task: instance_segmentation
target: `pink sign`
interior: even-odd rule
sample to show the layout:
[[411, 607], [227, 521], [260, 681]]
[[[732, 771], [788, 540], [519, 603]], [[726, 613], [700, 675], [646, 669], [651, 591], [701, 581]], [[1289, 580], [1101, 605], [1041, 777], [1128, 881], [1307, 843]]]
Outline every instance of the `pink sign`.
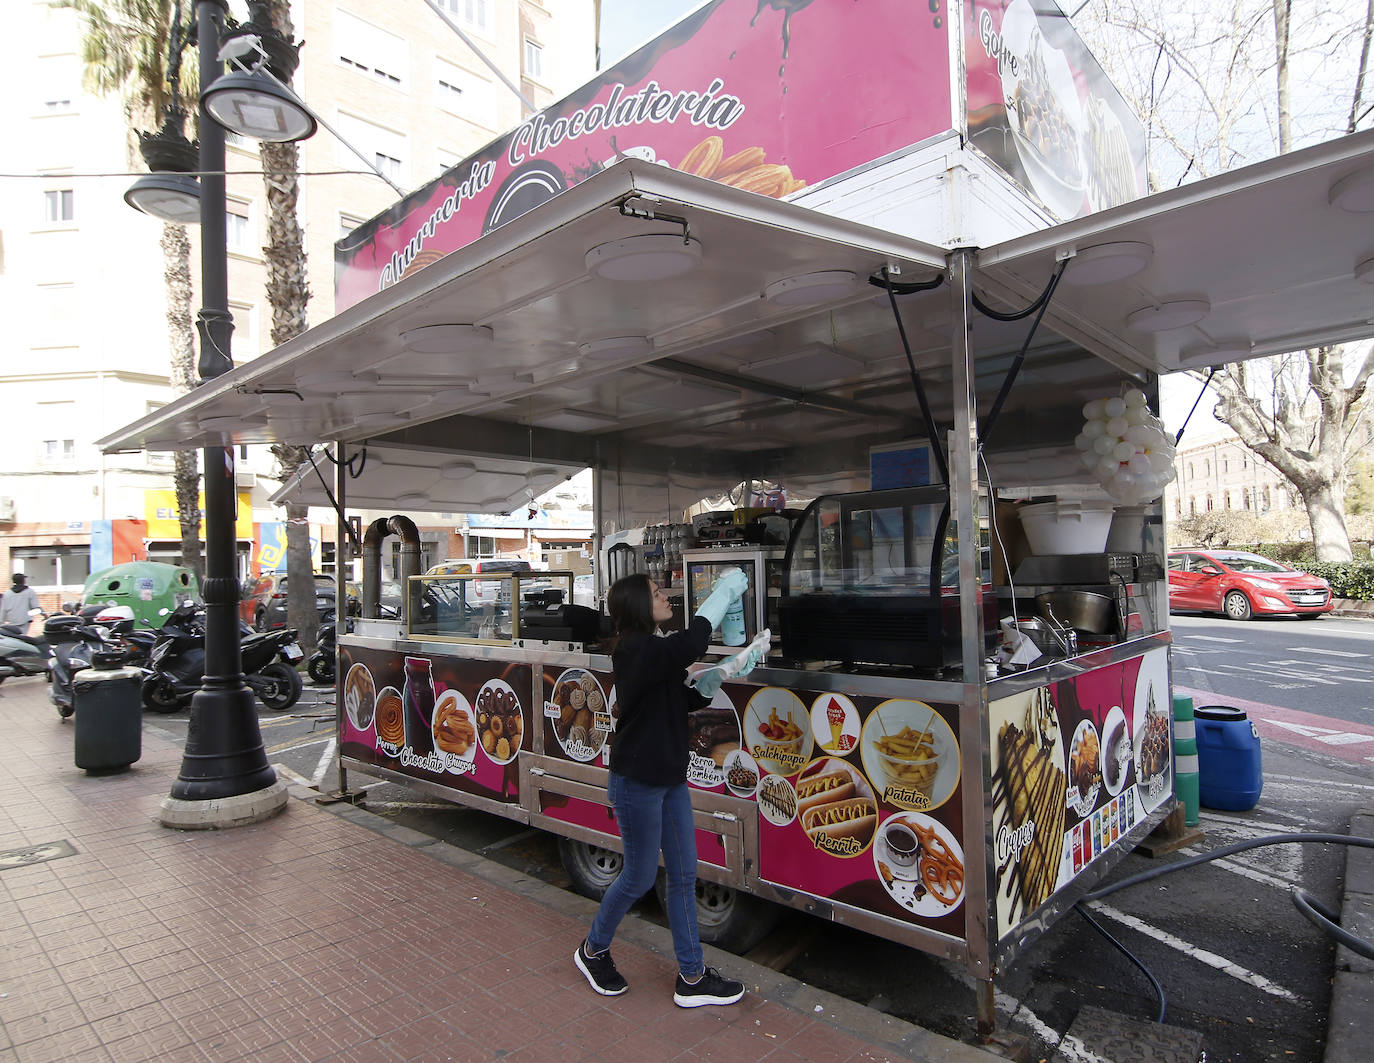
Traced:
[[721, 0], [707, 4], [575, 93], [534, 116], [336, 244], [336, 306], [343, 310], [626, 157], [661, 164], [775, 198], [785, 197], [954, 127], [950, 87], [950, 45], [944, 0], [916, 6], [906, 0]]

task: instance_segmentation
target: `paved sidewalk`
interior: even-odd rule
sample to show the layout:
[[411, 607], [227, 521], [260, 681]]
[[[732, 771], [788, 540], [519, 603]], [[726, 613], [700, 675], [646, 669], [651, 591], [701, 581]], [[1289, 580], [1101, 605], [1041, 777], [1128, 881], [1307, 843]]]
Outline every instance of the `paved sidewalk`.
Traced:
[[0, 727], [8, 746], [0, 789], [0, 854], [65, 840], [75, 852], [39, 863], [0, 867], [0, 1061], [190, 1061], [527, 1061], [626, 1060], [870, 1061], [894, 1059], [979, 1063], [998, 1058], [721, 953], [709, 958], [750, 988], [740, 1006], [683, 1010], [672, 1005], [673, 954], [667, 930], [630, 917], [617, 940], [614, 956], [633, 989], [620, 999], [596, 997], [570, 963], [594, 908], [590, 902], [346, 805], [327, 812], [298, 787], [284, 813], [264, 823], [226, 831], [180, 832], [161, 827], [154, 818], [180, 767], [181, 748], [145, 727], [142, 759], [126, 773], [92, 777], [72, 764], [72, 723], [59, 721], [40, 679], [11, 679], [0, 688]]

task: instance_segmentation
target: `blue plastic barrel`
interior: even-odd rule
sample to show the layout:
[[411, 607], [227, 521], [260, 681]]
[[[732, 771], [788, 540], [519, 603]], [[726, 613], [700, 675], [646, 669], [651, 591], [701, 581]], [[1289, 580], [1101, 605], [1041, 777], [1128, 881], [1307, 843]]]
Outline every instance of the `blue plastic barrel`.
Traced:
[[1198, 706], [1194, 711], [1199, 767], [1199, 797], [1201, 805], [1217, 810], [1242, 811], [1254, 808], [1261, 796], [1263, 783], [1260, 741], [1256, 727], [1243, 710], [1230, 706]]

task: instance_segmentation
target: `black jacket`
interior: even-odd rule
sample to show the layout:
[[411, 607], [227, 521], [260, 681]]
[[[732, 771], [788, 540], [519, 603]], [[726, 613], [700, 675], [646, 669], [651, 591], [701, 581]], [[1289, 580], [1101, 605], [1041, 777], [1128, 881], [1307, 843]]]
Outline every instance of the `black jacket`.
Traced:
[[609, 765], [612, 772], [646, 784], [668, 786], [685, 782], [688, 762], [688, 713], [709, 704], [710, 700], [685, 685], [687, 666], [705, 654], [711, 631], [710, 621], [694, 616], [686, 630], [662, 637], [640, 633], [625, 635], [612, 654], [618, 714]]

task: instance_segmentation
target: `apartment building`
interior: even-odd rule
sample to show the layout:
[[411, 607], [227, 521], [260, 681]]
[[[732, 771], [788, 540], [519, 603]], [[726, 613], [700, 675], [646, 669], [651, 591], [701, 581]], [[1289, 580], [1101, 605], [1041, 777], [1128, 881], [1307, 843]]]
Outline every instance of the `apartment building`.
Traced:
[[1300, 504], [1290, 484], [1274, 468], [1243, 445], [1235, 432], [1225, 429], [1207, 435], [1179, 450], [1175, 462], [1177, 477], [1165, 490], [1165, 505], [1169, 519], [1174, 520], [1215, 510], [1241, 510], [1259, 515], [1291, 509]]
[[[161, 223], [128, 207], [122, 199], [138, 164], [119, 98], [94, 96], [83, 89], [79, 16], [42, 0], [17, 0], [7, 11], [17, 54], [0, 74], [6, 106], [0, 120], [7, 161], [0, 172], [0, 370], [8, 445], [0, 454], [0, 572], [23, 570], [51, 603], [79, 589], [87, 573], [130, 558], [174, 556], [179, 540], [169, 454], [101, 455], [93, 441], [170, 400]], [[450, 29], [423, 0], [300, 0], [292, 5], [295, 37], [304, 43], [293, 87], [343, 140], [324, 129], [300, 145], [299, 217], [305, 231], [312, 325], [333, 316], [333, 242], [400, 197], [363, 162], [367, 160], [404, 192], [424, 184], [522, 119], [527, 109], [487, 64], [494, 64], [538, 109], [558, 99], [594, 73], [594, 3], [585, 0], [435, 0], [477, 50]], [[233, 357], [239, 364], [270, 350], [271, 315], [265, 297], [266, 196], [257, 145], [231, 137], [227, 150], [229, 299], [235, 322]], [[264, 448], [248, 448], [239, 458], [239, 534], [242, 574], [257, 570], [285, 538], [281, 511], [267, 502], [274, 462]], [[333, 525], [324, 518], [314, 538], [327, 555]], [[193, 284], [199, 271], [198, 232], [191, 226]], [[247, 17], [240, 0], [231, 0], [231, 15]]]

